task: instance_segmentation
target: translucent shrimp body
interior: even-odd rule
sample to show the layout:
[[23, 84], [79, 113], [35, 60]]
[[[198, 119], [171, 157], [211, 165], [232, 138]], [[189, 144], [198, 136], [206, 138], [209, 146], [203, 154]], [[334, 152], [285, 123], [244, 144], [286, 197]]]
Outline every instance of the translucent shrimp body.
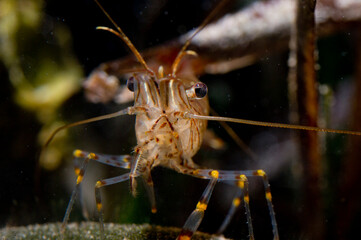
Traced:
[[186, 90], [190, 88], [197, 83], [195, 79], [179, 79], [171, 77], [162, 78], [158, 81], [154, 81], [148, 74], [139, 74], [134, 77], [135, 106], [143, 110], [136, 116], [136, 125], [135, 129], [137, 138], [137, 143], [136, 152], [142, 155], [142, 161], [148, 161], [152, 167], [160, 165], [174, 169], [178, 169], [182, 166], [195, 167], [192, 158], [200, 148], [202, 142], [204, 131], [206, 130], [207, 120], [188, 119], [181, 116], [186, 112], [201, 115], [208, 115], [208, 100], [206, 96], [202, 98], [188, 98]]

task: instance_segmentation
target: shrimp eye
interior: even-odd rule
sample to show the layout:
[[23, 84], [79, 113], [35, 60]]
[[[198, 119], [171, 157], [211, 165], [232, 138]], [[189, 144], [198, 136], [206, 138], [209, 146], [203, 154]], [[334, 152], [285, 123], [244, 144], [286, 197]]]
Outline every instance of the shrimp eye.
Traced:
[[199, 98], [204, 98], [207, 94], [208, 89], [207, 88], [206, 84], [202, 83], [198, 83], [194, 85], [194, 89], [196, 97]]
[[131, 77], [127, 80], [127, 88], [132, 92], [134, 92], [134, 89], [135, 79], [133, 76]]
[[204, 98], [207, 94], [208, 89], [207, 88], [206, 84], [200, 82], [195, 84], [190, 88], [191, 89], [186, 90], [187, 96], [190, 98], [194, 98], [192, 99], [199, 98]]

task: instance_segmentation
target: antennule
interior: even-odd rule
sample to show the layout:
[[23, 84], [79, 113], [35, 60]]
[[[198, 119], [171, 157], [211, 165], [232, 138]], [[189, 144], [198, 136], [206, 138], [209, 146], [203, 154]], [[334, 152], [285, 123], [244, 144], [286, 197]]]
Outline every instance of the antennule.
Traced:
[[115, 27], [116, 27], [117, 31], [113, 29], [106, 27], [99, 27], [95, 28], [98, 29], [108, 31], [116, 35], [123, 40], [123, 41], [129, 48], [133, 53], [137, 59], [150, 74], [154, 75], [154, 74], [153, 70], [149, 68], [144, 59], [127, 36], [125, 34], [122, 30], [110, 16], [107, 12], [98, 1], [99, 0], [94, 0], [99, 7], [102, 11]]
[[176, 72], [178, 69], [179, 64], [183, 56], [187, 54], [183, 53], [185, 52], [191, 41], [208, 23], [212, 20], [219, 11], [219, 10], [223, 8], [223, 7], [227, 2], [227, 0], [223, 0], [225, 1], [222, 1], [216, 6], [202, 23], [186, 41], [181, 49], [178, 54], [173, 63], [171, 68], [172, 70], [172, 76], [175, 77]]

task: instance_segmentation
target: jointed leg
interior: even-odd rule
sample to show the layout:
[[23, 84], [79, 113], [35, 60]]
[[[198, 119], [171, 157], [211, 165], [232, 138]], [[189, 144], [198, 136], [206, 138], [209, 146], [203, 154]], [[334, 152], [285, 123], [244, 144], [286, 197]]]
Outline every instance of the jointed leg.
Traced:
[[204, 216], [204, 213], [206, 209], [209, 202], [210, 197], [216, 184], [218, 180], [218, 173], [217, 171], [213, 171], [211, 175], [212, 176], [210, 181], [197, 204], [196, 208], [191, 214], [184, 225], [180, 234], [177, 239], [180, 240], [187, 240], [191, 238], [194, 233], [198, 228]]
[[241, 201], [240, 196], [243, 195], [243, 200], [245, 207], [247, 219], [249, 234], [249, 238], [254, 240], [254, 236], [253, 229], [251, 215], [249, 203], [248, 178], [243, 174], [240, 175], [240, 180], [237, 181], [237, 185], [240, 189], [235, 197], [232, 202], [232, 205], [228, 213], [221, 226], [217, 232], [217, 234], [220, 234], [225, 230], [234, 214], [238, 206], [240, 205]]
[[107, 165], [120, 168], [129, 169], [133, 158], [133, 156], [129, 155], [112, 155], [93, 153], [77, 149], [73, 153], [74, 157], [77, 158], [84, 158], [88, 156], [91, 156], [91, 160]]
[[[246, 211], [249, 225], [250, 236], [251, 240], [253, 235], [252, 232], [253, 232], [251, 222], [249, 203], [248, 188], [248, 184], [247, 177], [251, 177], [258, 176], [262, 178], [264, 185], [265, 191], [265, 195], [267, 202], [271, 219], [272, 228], [273, 230], [274, 240], [278, 240], [279, 238], [276, 219], [275, 214], [272, 203], [272, 199], [269, 182], [265, 172], [262, 170], [257, 170], [235, 171], [225, 171], [221, 170], [219, 171], [211, 169], [198, 169], [194, 170], [185, 170], [184, 173], [200, 178], [205, 179], [213, 179], [214, 172], [218, 172], [218, 181], [237, 181], [238, 185], [243, 191]], [[233, 203], [235, 206], [239, 204], [236, 197]], [[227, 221], [228, 215], [232, 214], [232, 208], [227, 216], [225, 221]]]
[[270, 215], [271, 219], [272, 227], [273, 232], [274, 240], [278, 240], [279, 239], [279, 235], [277, 225], [275, 214], [272, 202], [272, 198], [270, 186], [268, 178], [266, 174], [263, 170], [258, 170], [254, 172], [255, 177], [256, 176], [258, 176], [262, 177], [264, 185], [265, 191], [265, 195], [267, 202]]
[[156, 213], [157, 212], [155, 196], [154, 190], [154, 186], [150, 171], [147, 171], [149, 172], [143, 174], [142, 177], [146, 191], [147, 191], [151, 206], [151, 211], [152, 213]]
[[80, 170], [75, 170], [76, 176], [77, 174], [76, 186], [72, 193], [70, 200], [67, 207], [66, 212], [64, 216], [61, 228], [61, 233], [63, 234], [65, 230], [66, 225], [69, 219], [70, 213], [71, 211], [75, 200], [80, 188], [80, 183], [82, 182], [85, 172], [85, 171], [90, 159], [93, 157], [90, 153], [85, 159], [83, 162], [81, 167]]
[[133, 157], [129, 155], [109, 155], [97, 154], [84, 151], [80, 150], [75, 150], [73, 154], [75, 158], [85, 158], [80, 168], [78, 162], [75, 162], [75, 173], [77, 177], [76, 186], [73, 191], [64, 216], [61, 229], [61, 232], [64, 233], [66, 225], [69, 219], [70, 213], [80, 189], [80, 185], [83, 180], [86, 168], [90, 160], [93, 160], [103, 164], [110, 165], [116, 167], [124, 168], [129, 169]]
[[242, 191], [240, 190], [236, 192], [236, 197], [234, 197], [232, 203], [231, 207], [228, 212], [226, 216], [221, 225], [216, 233], [216, 235], [218, 235], [222, 234], [229, 224], [236, 210], [239, 206], [241, 202], [241, 199]]
[[118, 183], [123, 182], [127, 180], [129, 180], [129, 173], [127, 173], [120, 176], [102, 180], [96, 182], [95, 189], [95, 193], [96, 205], [99, 217], [100, 229], [101, 235], [101, 239], [105, 238], [104, 237], [103, 209], [102, 205], [100, 189], [102, 187], [107, 186]]

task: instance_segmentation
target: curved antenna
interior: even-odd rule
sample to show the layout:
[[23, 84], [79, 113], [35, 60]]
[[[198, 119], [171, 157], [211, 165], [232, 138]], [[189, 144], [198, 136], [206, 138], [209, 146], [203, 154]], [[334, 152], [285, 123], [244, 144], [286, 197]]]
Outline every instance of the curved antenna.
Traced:
[[185, 113], [184, 116], [188, 118], [198, 119], [202, 120], [217, 121], [230, 122], [251, 125], [262, 126], [267, 127], [282, 128], [289, 129], [302, 130], [311, 131], [324, 132], [341, 134], [354, 135], [361, 136], [361, 132], [345, 130], [339, 130], [333, 129], [323, 128], [308, 126], [297, 125], [287, 124], [276, 123], [257, 121], [241, 119], [224, 117], [211, 116], [207, 116], [197, 115], [189, 113]]
[[63, 130], [69, 128], [85, 124], [89, 123], [103, 120], [117, 117], [122, 115], [129, 114], [129, 115], [132, 114], [131, 107], [116, 112], [100, 116], [91, 118], [89, 119], [79, 121], [61, 126], [54, 130], [43, 146], [40, 153], [40, 158], [41, 158], [44, 151], [58, 133]]
[[[186, 50], [190, 43], [193, 38], [215, 17], [215, 15], [220, 11], [218, 10], [222, 9], [227, 2], [227, 0], [223, 0], [225, 1], [221, 1], [211, 12], [202, 23], [189, 38], [188, 38], [179, 52], [173, 63], [171, 68], [172, 70], [172, 75], [174, 78], [178, 69], [179, 64], [182, 58], [188, 53]], [[94, 0], [96, 1], [98, 0]]]
[[154, 75], [154, 71], [149, 68], [144, 59], [127, 36], [125, 34], [122, 30], [110, 16], [98, 1], [99, 0], [94, 0], [99, 7], [106, 16], [112, 23], [112, 24], [116, 27], [117, 31], [113, 29], [106, 27], [99, 27], [95, 28], [98, 29], [108, 31], [116, 35], [123, 40], [123, 41], [129, 48], [135, 56], [137, 59], [150, 74]]

